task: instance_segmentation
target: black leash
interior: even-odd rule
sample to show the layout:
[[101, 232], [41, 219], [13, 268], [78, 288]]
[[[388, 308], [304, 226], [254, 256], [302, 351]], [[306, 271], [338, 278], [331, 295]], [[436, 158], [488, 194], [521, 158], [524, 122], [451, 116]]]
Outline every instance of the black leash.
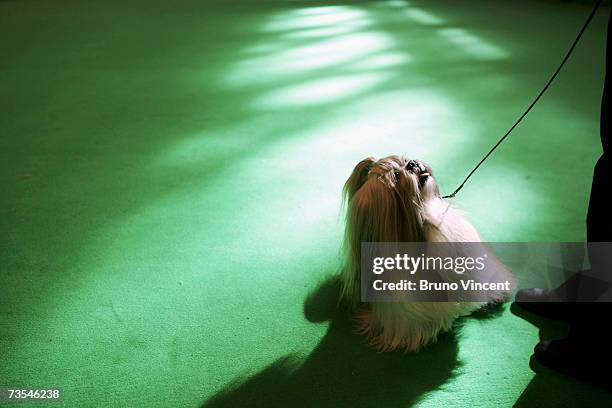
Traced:
[[593, 8], [581, 29], [562, 61], [546, 84], [522, 115], [498, 141], [469, 173], [459, 186], [452, 194], [442, 197], [445, 198], [453, 198], [463, 188], [465, 184], [476, 171], [498, 147], [511, 133], [526, 116], [540, 99], [555, 79], [571, 55], [586, 29], [592, 20], [597, 10], [602, 2], [602, 0], [597, 0]]

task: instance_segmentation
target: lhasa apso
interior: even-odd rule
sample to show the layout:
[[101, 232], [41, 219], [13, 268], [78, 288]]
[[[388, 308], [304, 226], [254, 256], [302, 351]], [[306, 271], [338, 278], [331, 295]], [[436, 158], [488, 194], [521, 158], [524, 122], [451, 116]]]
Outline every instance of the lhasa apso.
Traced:
[[[439, 333], [451, 329], [454, 321], [461, 316], [467, 315], [489, 303], [504, 301], [508, 294], [503, 292], [491, 292], [485, 302], [377, 302], [365, 303], [361, 301], [360, 278], [361, 244], [365, 242], [482, 242], [479, 234], [462, 213], [441, 197], [432, 169], [426, 163], [397, 156], [390, 156], [379, 160], [370, 157], [361, 161], [353, 170], [343, 189], [344, 202], [347, 207], [347, 217], [344, 246], [344, 264], [342, 274], [342, 296], [351, 305], [360, 333], [366, 336], [374, 347], [381, 351], [400, 349], [408, 351], [417, 351], [422, 347], [435, 341]], [[510, 281], [514, 280], [510, 272], [501, 267], [504, 278]]]

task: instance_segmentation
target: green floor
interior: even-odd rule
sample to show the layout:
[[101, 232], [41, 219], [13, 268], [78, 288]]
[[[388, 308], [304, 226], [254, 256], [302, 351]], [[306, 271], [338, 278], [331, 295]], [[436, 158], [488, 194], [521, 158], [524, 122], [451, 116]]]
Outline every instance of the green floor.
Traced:
[[[588, 13], [589, 2], [525, 1], [410, 1], [344, 3], [285, 1], [191, 1], [103, 2], [0, 0], [0, 234], [0, 386], [64, 387], [64, 406], [197, 406], [430, 407], [584, 406], [612, 404], [610, 394], [562, 377], [533, 373], [527, 365], [539, 331], [506, 311], [495, 319], [468, 319], [459, 332], [420, 354], [374, 354], [352, 335], [343, 314], [333, 311], [335, 289], [328, 279], [337, 270], [342, 221], [339, 215], [339, 192], [354, 163], [367, 156], [404, 153], [430, 162], [445, 192], [450, 192], [474, 163], [507, 128], [547, 79]], [[579, 241], [585, 239], [584, 222], [592, 169], [600, 150], [597, 131], [603, 72], [605, 9], [598, 15], [556, 85], [510, 139], [462, 191], [457, 201], [489, 241]]]

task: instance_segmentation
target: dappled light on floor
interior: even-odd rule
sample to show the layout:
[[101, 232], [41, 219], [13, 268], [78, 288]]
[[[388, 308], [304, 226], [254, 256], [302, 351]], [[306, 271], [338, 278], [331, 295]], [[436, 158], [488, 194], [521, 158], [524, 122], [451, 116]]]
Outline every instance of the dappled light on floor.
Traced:
[[340, 102], [344, 99], [352, 97], [377, 85], [385, 79], [385, 74], [369, 73], [371, 74], [360, 74], [346, 75], [319, 80], [315, 80], [298, 85], [287, 87], [278, 91], [274, 91], [255, 101], [254, 107], [263, 109], [270, 108], [290, 108], [293, 106], [303, 107], [304, 106]]
[[458, 46], [458, 53], [464, 53], [475, 58], [485, 60], [507, 59], [509, 55], [501, 49], [474, 35], [464, 29], [458, 28], [445, 28], [439, 30], [440, 36], [449, 42]]
[[[281, 39], [276, 43], [267, 44], [267, 48], [273, 51], [265, 52], [266, 44], [257, 45], [265, 51], [259, 55], [245, 59], [230, 68], [227, 82], [229, 86], [236, 86], [258, 84], [262, 81], [275, 82], [282, 78], [299, 77], [312, 71], [324, 69], [336, 69], [367, 58], [373, 54], [379, 54], [392, 47], [392, 42], [389, 37], [380, 33], [353, 33], [344, 35], [338, 35], [302, 45], [284, 44]], [[319, 75], [326, 74], [319, 71]]]

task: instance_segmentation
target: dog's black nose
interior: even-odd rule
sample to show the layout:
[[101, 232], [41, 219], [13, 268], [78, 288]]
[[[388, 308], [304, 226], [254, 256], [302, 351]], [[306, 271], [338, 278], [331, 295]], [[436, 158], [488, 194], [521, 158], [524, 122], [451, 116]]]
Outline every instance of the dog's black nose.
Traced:
[[417, 162], [414, 160], [410, 160], [407, 165], [407, 168], [410, 170], [414, 170], [412, 169], [417, 168], [419, 167]]

